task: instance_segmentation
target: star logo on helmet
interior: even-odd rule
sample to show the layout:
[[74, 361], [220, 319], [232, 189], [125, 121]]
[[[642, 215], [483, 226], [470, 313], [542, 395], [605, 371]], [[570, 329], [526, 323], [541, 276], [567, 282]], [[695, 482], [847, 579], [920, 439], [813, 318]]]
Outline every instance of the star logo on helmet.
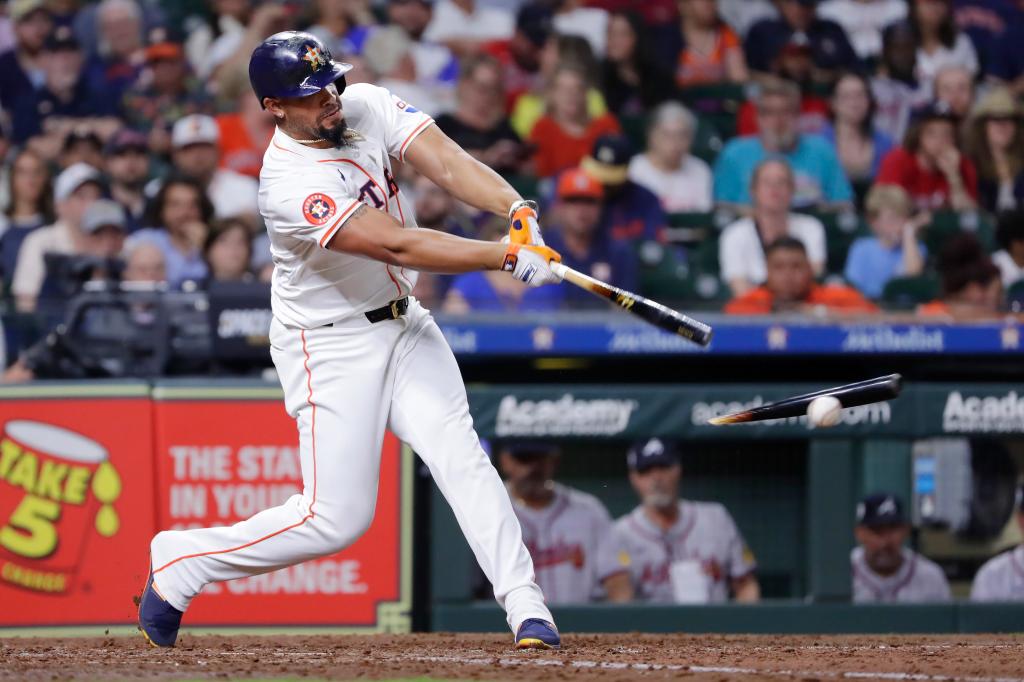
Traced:
[[306, 46], [306, 54], [301, 58], [310, 63], [312, 70], [316, 71], [321, 67], [325, 65], [327, 60], [320, 52], [319, 48], [312, 46]]

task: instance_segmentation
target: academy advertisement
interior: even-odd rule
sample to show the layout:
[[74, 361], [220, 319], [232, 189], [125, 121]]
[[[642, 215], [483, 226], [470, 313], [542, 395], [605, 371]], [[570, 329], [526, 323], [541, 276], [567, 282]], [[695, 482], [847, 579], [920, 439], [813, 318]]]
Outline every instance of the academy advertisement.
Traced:
[[[176, 399], [155, 402], [158, 521], [161, 530], [231, 525], [303, 492], [296, 424], [286, 413], [280, 400], [200, 400]], [[337, 554], [265, 574], [207, 586], [189, 608], [188, 625], [282, 624], [287, 625], [326, 625], [373, 630], [408, 630], [408, 563], [411, 559], [403, 516], [409, 509], [403, 484], [407, 478], [400, 443], [389, 433], [384, 443], [375, 517], [369, 530], [351, 546]], [[341, 444], [319, 443], [320, 456], [346, 456]]]
[[0, 605], [0, 626], [133, 622], [136, 614], [132, 596], [141, 591], [147, 568], [148, 543], [155, 526], [154, 481], [152, 451], [152, 406], [142, 385], [80, 398], [59, 397], [7, 389], [0, 393]]

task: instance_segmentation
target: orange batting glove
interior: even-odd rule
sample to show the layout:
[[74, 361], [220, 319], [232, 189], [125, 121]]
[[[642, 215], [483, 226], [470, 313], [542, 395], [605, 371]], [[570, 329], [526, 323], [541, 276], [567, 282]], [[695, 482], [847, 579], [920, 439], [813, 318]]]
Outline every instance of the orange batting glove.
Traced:
[[510, 225], [509, 242], [513, 244], [530, 245], [544, 245], [538, 221], [538, 204], [531, 200], [518, 200], [510, 207], [509, 214]]
[[532, 287], [536, 287], [548, 284], [560, 282], [561, 278], [550, 269], [550, 262], [561, 262], [561, 255], [549, 247], [533, 245], [509, 244], [504, 259], [502, 270], [509, 271], [516, 278]]

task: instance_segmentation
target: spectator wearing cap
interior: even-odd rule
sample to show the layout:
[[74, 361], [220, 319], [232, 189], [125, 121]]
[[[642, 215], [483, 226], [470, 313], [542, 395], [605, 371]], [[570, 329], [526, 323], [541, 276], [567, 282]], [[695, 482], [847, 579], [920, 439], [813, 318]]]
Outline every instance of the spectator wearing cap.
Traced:
[[375, 29], [365, 42], [363, 53], [365, 67], [370, 73], [370, 80], [405, 101], [415, 103], [416, 108], [432, 116], [438, 115], [441, 111], [449, 108], [452, 93], [450, 88], [443, 86], [431, 86], [420, 82], [417, 77], [415, 61], [413, 57], [413, 43], [404, 30], [396, 26], [383, 26]]
[[942, 66], [953, 64], [966, 67], [972, 75], [977, 75], [979, 71], [978, 57], [969, 37], [957, 28], [953, 14], [953, 0], [909, 0], [909, 22], [915, 36], [917, 79], [924, 83], [931, 83]]
[[697, 125], [697, 118], [679, 102], [666, 102], [653, 111], [648, 129], [646, 152], [635, 156], [629, 162], [628, 179], [655, 193], [666, 213], [694, 212], [710, 212], [713, 207], [713, 178], [710, 168], [703, 160], [693, 156], [690, 152]]
[[719, 260], [721, 277], [729, 286], [734, 296], [742, 296], [754, 287], [765, 282], [767, 275], [765, 255], [766, 247], [785, 235], [798, 239], [804, 246], [813, 277], [823, 274], [827, 255], [824, 226], [816, 217], [790, 212], [795, 185], [794, 173], [784, 158], [770, 158], [758, 164], [753, 173], [750, 192], [753, 198], [753, 211], [751, 216], [742, 218], [724, 228], [719, 241]]
[[126, 91], [136, 82], [144, 64], [144, 19], [142, 10], [136, 0], [101, 0], [96, 9], [96, 32], [98, 40], [98, 52], [90, 58], [87, 68], [88, 85], [91, 92], [102, 93], [111, 103], [120, 104]]
[[814, 68], [814, 80], [830, 82], [842, 71], [861, 69], [861, 63], [842, 28], [832, 21], [816, 16], [817, 0], [774, 0], [780, 15], [778, 19], [764, 19], [751, 28], [744, 42], [744, 51], [749, 65], [756, 71], [770, 73], [775, 71], [778, 60], [784, 56], [787, 44], [803, 44], [809, 46], [811, 61]]
[[26, 237], [19, 252], [11, 286], [17, 308], [22, 312], [31, 312], [35, 310], [38, 296], [45, 276], [45, 262], [44, 257], [46, 253], [72, 254], [85, 252], [85, 235], [82, 228], [82, 219], [86, 209], [102, 195], [103, 188], [101, 174], [96, 168], [80, 163], [71, 166], [58, 175], [54, 183], [54, 198], [57, 220], [54, 224], [36, 230]]
[[909, 537], [910, 527], [904, 516], [902, 503], [897, 496], [889, 493], [876, 493], [866, 497], [857, 505], [855, 535], [857, 546], [851, 551], [852, 598], [855, 603], [910, 603], [949, 602], [952, 597], [946, 576], [938, 565], [916, 552], [903, 546]]
[[558, 448], [547, 443], [505, 443], [497, 448], [497, 462], [504, 477], [514, 511], [522, 528], [523, 540], [532, 558], [537, 582], [549, 604], [578, 604], [593, 601], [601, 592], [598, 569], [599, 550], [611, 527], [611, 517], [602, 503], [594, 496], [561, 484], [553, 480], [561, 457]]
[[1002, 248], [992, 254], [992, 260], [1000, 271], [1004, 288], [1008, 288], [1013, 284], [1024, 279], [1024, 207], [1002, 212], [999, 216], [996, 231], [996, 241]]
[[111, 200], [101, 198], [91, 203], [84, 213], [81, 222], [82, 241], [73, 253], [46, 260], [46, 272], [39, 293], [40, 309], [44, 308], [43, 302], [54, 302], [59, 309], [67, 298], [79, 292], [83, 283], [90, 280], [114, 280], [118, 266], [116, 262], [124, 247], [126, 218], [123, 208]]
[[[546, 287], [532, 288], [513, 278], [499, 276], [501, 271], [469, 272], [456, 276], [448, 289], [444, 300], [443, 309], [446, 313], [463, 314], [469, 312], [548, 312], [557, 310], [563, 305], [566, 287]], [[487, 241], [499, 241], [508, 234], [508, 223], [495, 216], [488, 216], [478, 230], [476, 238]]]
[[663, 65], [655, 56], [640, 15], [634, 12], [618, 10], [611, 13], [608, 22], [607, 50], [602, 65], [602, 88], [610, 110], [617, 116], [645, 114], [647, 110], [670, 98], [674, 90], [671, 71]]
[[[1024, 602], [1024, 543], [1020, 543], [992, 558], [982, 565], [975, 576], [971, 587], [970, 600], [976, 602]], [[1014, 516], [1021, 532], [1024, 532], [1024, 485], [1017, 492], [1017, 510]]]
[[1005, 297], [1000, 270], [975, 236], [970, 233], [959, 233], [947, 241], [939, 254], [936, 265], [941, 281], [941, 298], [917, 307], [918, 316], [940, 318], [946, 321], [969, 321], [1001, 319], [1004, 315]]
[[715, 199], [717, 203], [742, 209], [751, 203], [750, 186], [754, 170], [765, 158], [780, 156], [786, 159], [792, 169], [795, 181], [793, 196], [793, 206], [798, 208], [843, 206], [851, 203], [853, 198], [852, 189], [833, 147], [820, 136], [800, 133], [798, 126], [800, 106], [800, 91], [796, 85], [785, 81], [770, 80], [760, 88], [756, 101], [759, 132], [755, 135], [736, 138], [728, 142], [717, 159], [714, 169]]
[[243, 216], [255, 218], [259, 185], [257, 180], [225, 168], [220, 168], [219, 129], [213, 117], [201, 114], [193, 114], [180, 119], [174, 125], [171, 136], [172, 160], [175, 171], [179, 174], [194, 180], [205, 189], [206, 195], [213, 204], [216, 218]]
[[44, 159], [31, 149], [22, 149], [12, 157], [7, 192], [9, 202], [0, 213], [0, 270], [5, 290], [9, 289], [20, 249], [24, 240], [29, 234], [54, 221], [52, 182], [50, 171]]
[[596, 140], [590, 154], [582, 160], [580, 167], [603, 186], [604, 196], [601, 232], [617, 242], [634, 245], [641, 241], [660, 240], [667, 223], [666, 215], [656, 195], [652, 192], [629, 178], [629, 164], [634, 153], [628, 139], [624, 135], [603, 135]]
[[478, 159], [500, 173], [517, 172], [530, 154], [513, 130], [504, 114], [504, 90], [500, 63], [493, 56], [482, 54], [469, 57], [463, 60], [457, 90], [455, 111], [436, 117], [436, 125], [465, 150]]
[[741, 315], [759, 315], [779, 313], [797, 313], [818, 316], [876, 313], [878, 309], [853, 288], [843, 285], [820, 285], [815, 282], [813, 271], [803, 242], [791, 236], [783, 236], [776, 239], [765, 247], [766, 279], [764, 284], [736, 297], [725, 306], [725, 313]]
[[431, 42], [444, 44], [461, 58], [477, 51], [484, 42], [499, 40], [507, 40], [512, 36], [515, 27], [514, 16], [508, 10], [491, 6], [479, 0], [437, 0], [434, 4], [432, 19], [423, 33], [423, 38]]
[[817, 5], [817, 16], [836, 23], [844, 30], [855, 52], [864, 63], [873, 63], [882, 53], [882, 32], [888, 25], [907, 19], [907, 6], [905, 0], [825, 0]]
[[760, 601], [760, 589], [756, 576], [754, 558], [730, 514], [721, 504], [680, 499], [682, 468], [678, 454], [671, 443], [655, 438], [632, 445], [627, 454], [629, 480], [641, 503], [630, 513], [614, 522], [606, 542], [602, 544], [599, 571], [610, 602], [625, 602], [635, 600], [651, 603], [723, 603], [731, 599], [746, 603]]
[[536, 174], [542, 177], [551, 177], [566, 169], [577, 166], [581, 160], [591, 149], [598, 138], [609, 133], [617, 133], [621, 130], [617, 119], [609, 113], [593, 118], [588, 111], [587, 94], [590, 84], [589, 74], [574, 64], [566, 63], [555, 68], [547, 93], [548, 113], [538, 120], [529, 135], [529, 141], [537, 147], [534, 159]]
[[147, 227], [134, 233], [129, 240], [130, 245], [142, 241], [154, 244], [164, 252], [167, 281], [172, 288], [178, 288], [186, 281], [200, 282], [206, 278], [208, 271], [201, 250], [205, 242], [209, 225], [214, 215], [214, 209], [202, 186], [195, 180], [180, 176], [172, 176], [164, 182], [148, 208]]
[[387, 15], [389, 22], [401, 28], [413, 42], [411, 50], [418, 80], [428, 85], [437, 86], [454, 87], [459, 74], [459, 62], [451, 51], [444, 45], [424, 39], [424, 33], [433, 15], [432, 0], [389, 0], [387, 4]]
[[83, 73], [84, 57], [79, 44], [70, 28], [60, 26], [47, 38], [40, 62], [45, 73], [45, 82], [40, 88], [30, 93], [19, 96], [12, 106], [13, 138], [20, 143], [43, 133], [59, 142], [71, 127], [92, 124], [92, 119], [113, 115], [116, 107], [105, 91], [91, 89]]
[[915, 209], [910, 197], [901, 187], [890, 185], [875, 185], [868, 193], [865, 204], [866, 216], [873, 235], [856, 239], [850, 247], [844, 270], [844, 278], [865, 295], [873, 299], [880, 298], [887, 283], [894, 277], [907, 277], [920, 275], [924, 268], [924, 263], [927, 253], [925, 246], [917, 238], [919, 229], [930, 220], [930, 214], [922, 213], [915, 217]]
[[146, 138], [142, 133], [128, 128], [123, 128], [112, 136], [108, 141], [105, 150], [105, 170], [108, 180], [111, 198], [120, 204], [126, 210], [126, 228], [129, 233], [134, 232], [144, 227], [144, 217], [146, 205], [145, 185], [149, 177], [150, 159], [148, 152]]
[[675, 80], [678, 86], [683, 87], [706, 83], [729, 82], [743, 83], [749, 78], [747, 63], [739, 37], [719, 16], [718, 3], [714, 0], [679, 0], [677, 3], [680, 17], [679, 32], [680, 41], [675, 73]]
[[967, 144], [971, 158], [978, 169], [980, 205], [992, 213], [1024, 207], [1024, 108], [1006, 87], [992, 89], [979, 103], [970, 119]]
[[[581, 169], [569, 169], [560, 176], [557, 187], [557, 202], [555, 207], [553, 223], [546, 234], [546, 241], [550, 247], [561, 253], [564, 265], [625, 290], [636, 291], [638, 283], [637, 265], [633, 251], [627, 245], [614, 241], [601, 227], [602, 201], [605, 190], [600, 183]], [[573, 302], [573, 307], [588, 307], [600, 302], [583, 290], [567, 289], [566, 299]]]
[[15, 47], [0, 54], [0, 108], [11, 110], [18, 99], [29, 96], [44, 85], [46, 72], [43, 66], [44, 45], [47, 37], [52, 29], [52, 18], [46, 6], [45, 0], [12, 0], [8, 6], [8, 11], [14, 27]]
[[922, 210], [948, 209], [963, 210], [974, 208], [978, 198], [976, 169], [970, 159], [959, 150], [957, 120], [945, 103], [937, 102], [916, 110], [901, 147], [893, 148], [883, 160], [877, 179], [878, 184], [893, 184], [903, 187], [911, 196], [916, 206]]
[[[197, 80], [191, 76], [180, 40], [170, 35], [166, 28], [151, 30], [148, 44], [143, 53], [145, 67], [140, 73], [139, 79], [125, 92], [122, 105], [126, 121], [130, 127], [146, 133], [154, 128], [160, 128], [162, 132], [160, 138], [166, 141], [166, 133], [174, 122], [188, 115], [199, 113], [212, 113], [213, 108], [211, 99]], [[154, 139], [150, 141], [154, 152], [163, 153], [167, 151], [166, 144], [152, 144], [158, 140]]]
[[908, 22], [900, 22], [889, 26], [882, 32], [882, 54], [871, 80], [871, 87], [877, 107], [874, 118], [875, 125], [894, 140], [903, 140], [912, 110], [930, 101], [931, 89], [918, 83], [916, 72], [916, 44], [913, 30]]

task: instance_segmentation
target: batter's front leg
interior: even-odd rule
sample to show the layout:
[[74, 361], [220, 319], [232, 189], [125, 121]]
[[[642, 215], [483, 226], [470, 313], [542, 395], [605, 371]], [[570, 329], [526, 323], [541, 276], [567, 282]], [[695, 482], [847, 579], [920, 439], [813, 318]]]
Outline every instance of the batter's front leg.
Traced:
[[473, 428], [464, 385], [458, 365], [441, 332], [427, 312], [417, 304], [409, 309], [414, 326], [398, 365], [391, 407], [390, 428], [402, 440], [410, 445], [428, 466], [435, 481], [451, 507], [483, 571], [492, 584], [497, 601], [506, 611], [508, 624], [515, 633], [526, 619], [536, 618], [551, 622], [552, 616], [535, 581], [533, 562], [523, 542], [521, 530], [502, 480], [486, 455]]

